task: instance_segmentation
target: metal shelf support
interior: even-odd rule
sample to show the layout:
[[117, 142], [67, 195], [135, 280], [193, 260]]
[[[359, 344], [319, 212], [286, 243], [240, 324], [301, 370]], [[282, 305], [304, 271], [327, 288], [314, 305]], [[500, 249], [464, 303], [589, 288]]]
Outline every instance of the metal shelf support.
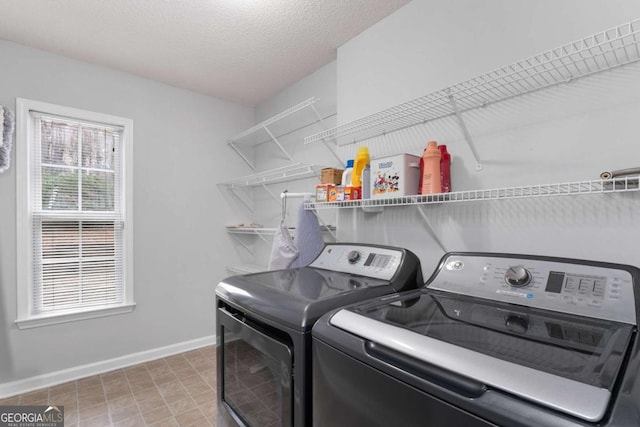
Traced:
[[[337, 163], [341, 168], [344, 163], [341, 158], [337, 154], [336, 149], [331, 147], [329, 142], [325, 139], [321, 139], [321, 141], [333, 157], [337, 160]], [[322, 118], [314, 106], [312, 104], [311, 108], [316, 116], [323, 130], [326, 130], [326, 127]], [[337, 140], [333, 139], [332, 138], [331, 143], [337, 147]], [[307, 144], [306, 140], [304, 144]]]
[[434, 231], [434, 229], [427, 215], [423, 210], [424, 206], [418, 205], [417, 208], [418, 212], [422, 218], [424, 222], [425, 226], [427, 232], [433, 240], [440, 248], [444, 252], [448, 252], [444, 245], [438, 237]]
[[232, 235], [240, 245], [244, 247], [251, 255], [254, 255], [254, 253], [253, 249], [243, 242], [237, 235], [233, 234]]
[[457, 104], [454, 96], [449, 92], [448, 96], [455, 113], [459, 125], [464, 135], [466, 141], [476, 161], [476, 170], [478, 171], [482, 170], [482, 166], [479, 154], [476, 148], [472, 138], [464, 121], [460, 110]]
[[256, 170], [256, 165], [252, 162], [242, 153], [237, 144], [242, 144], [242, 140], [246, 140], [247, 137], [260, 131], [264, 130], [270, 137], [289, 160], [292, 160], [292, 157], [273, 134], [268, 127], [269, 126], [286, 118], [299, 111], [311, 106], [319, 100], [314, 97], [312, 97], [274, 116], [259, 123], [239, 134], [229, 139], [227, 142], [238, 155], [250, 166], [252, 170]]

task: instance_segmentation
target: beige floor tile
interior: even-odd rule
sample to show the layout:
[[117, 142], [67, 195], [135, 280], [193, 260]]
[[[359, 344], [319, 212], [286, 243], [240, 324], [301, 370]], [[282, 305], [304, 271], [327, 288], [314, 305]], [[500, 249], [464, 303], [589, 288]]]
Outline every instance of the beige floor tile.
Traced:
[[211, 386], [205, 382], [201, 383], [203, 384], [194, 385], [190, 385], [187, 389], [189, 393], [192, 397], [208, 392], [212, 390]]
[[171, 371], [158, 375], [152, 378], [156, 384], [163, 384], [169, 382], [175, 381], [179, 378]]
[[179, 369], [174, 369], [173, 371], [176, 376], [180, 379], [186, 377], [190, 377], [198, 374], [198, 371], [195, 369], [190, 365], [187, 366], [187, 367]]
[[97, 387], [102, 387], [102, 382], [99, 375], [94, 376], [83, 379], [76, 381], [76, 386], [78, 391], [84, 392], [88, 389], [94, 389]]
[[71, 381], [73, 382], [69, 382], [57, 385], [49, 388], [49, 392], [51, 396], [53, 394], [57, 395], [62, 394], [75, 393], [76, 391], [76, 381]]
[[165, 358], [159, 358], [161, 359], [156, 359], [151, 361], [145, 362], [145, 365], [149, 371], [155, 368], [164, 367], [168, 366], [166, 361]]
[[145, 400], [137, 401], [137, 405], [142, 413], [143, 414], [154, 411], [155, 409], [166, 406], [165, 400], [159, 395], [157, 397], [153, 397]]
[[94, 406], [100, 404], [106, 405], [106, 398], [103, 393], [101, 394], [88, 394], [80, 393], [78, 396], [78, 404], [79, 408]]
[[106, 373], [100, 375], [103, 384], [117, 380], [119, 380], [126, 379], [126, 375], [124, 370], [123, 369], [119, 369], [119, 370], [110, 371]]
[[113, 424], [114, 427], [144, 427], [147, 425], [142, 417], [138, 415], [138, 416], [133, 417]]
[[45, 390], [40, 390], [21, 395], [20, 394], [19, 401], [19, 405], [46, 405], [48, 402], [48, 398], [49, 394], [48, 389], [43, 389]]
[[211, 390], [204, 393], [194, 396], [193, 395], [193, 400], [200, 406], [208, 404], [217, 402], [217, 395], [215, 391], [216, 390]]
[[205, 416], [202, 413], [199, 408], [193, 410], [175, 417], [181, 427], [185, 427], [195, 425], [203, 426], [204, 425], [209, 425], [209, 423]]
[[108, 416], [108, 408], [105, 402], [97, 405], [85, 407], [79, 406], [78, 413], [80, 422], [83, 422], [87, 420], [101, 416]]
[[174, 416], [176, 416], [193, 410], [194, 409], [198, 408], [198, 405], [191, 397], [187, 397], [168, 404], [168, 406]]
[[125, 408], [136, 405], [136, 401], [131, 393], [121, 395], [115, 398], [107, 400], [107, 405], [110, 411], [117, 410]]
[[145, 373], [148, 373], [148, 371], [144, 364], [139, 364], [129, 367], [125, 368], [124, 370], [127, 377], [133, 376]]
[[[111, 427], [112, 424], [107, 413], [105, 413], [89, 419], [83, 420], [81, 419], [78, 424], [81, 427]], [[66, 427], [66, 422], [64, 426]]]
[[152, 427], [180, 427], [180, 425], [177, 420], [173, 417], [171, 417], [164, 420], [159, 421], [150, 425]]
[[129, 383], [125, 376], [123, 378], [108, 382], [103, 384], [104, 393], [107, 399], [119, 396], [130, 392]]
[[143, 413], [143, 417], [144, 421], [148, 424], [152, 424], [159, 421], [172, 417], [172, 414], [167, 406], [162, 406], [151, 411]]
[[209, 419], [214, 418], [214, 420], [217, 415], [217, 405], [215, 401], [208, 404], [202, 405], [199, 408], [204, 415]]
[[215, 425], [216, 412], [216, 394], [215, 347], [208, 347], [148, 362], [36, 391], [0, 400], [0, 405], [37, 404], [53, 404], [64, 406], [65, 418], [65, 427], [87, 426], [92, 427], [108, 426], [131, 427], [152, 425], [172, 427], [177, 426], [202, 426]]
[[129, 407], [116, 409], [112, 410], [110, 408], [109, 412], [112, 422], [115, 423], [123, 421], [128, 419], [137, 417], [142, 416], [136, 404]]
[[18, 396], [8, 397], [9, 398], [0, 399], [0, 406], [11, 406], [18, 405], [18, 403], [20, 398], [19, 394]]

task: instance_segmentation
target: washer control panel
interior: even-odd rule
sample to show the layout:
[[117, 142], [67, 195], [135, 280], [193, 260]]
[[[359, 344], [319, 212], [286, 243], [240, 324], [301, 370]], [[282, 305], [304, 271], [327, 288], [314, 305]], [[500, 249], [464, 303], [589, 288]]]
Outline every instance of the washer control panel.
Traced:
[[445, 258], [441, 268], [427, 287], [430, 288], [527, 306], [633, 324], [637, 324], [632, 274], [625, 270], [568, 262], [500, 257], [450, 254]]
[[386, 280], [390, 280], [401, 267], [403, 258], [403, 251], [366, 245], [357, 245], [327, 244], [321, 253], [309, 266], [313, 267]]

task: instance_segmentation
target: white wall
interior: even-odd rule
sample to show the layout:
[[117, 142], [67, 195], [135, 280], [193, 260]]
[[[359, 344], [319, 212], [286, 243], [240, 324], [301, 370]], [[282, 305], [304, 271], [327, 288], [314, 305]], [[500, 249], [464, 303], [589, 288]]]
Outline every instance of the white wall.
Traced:
[[[312, 109], [307, 108], [273, 125], [270, 130], [294, 160], [289, 160], [277, 147], [266, 132], [257, 132], [261, 137], [257, 141], [266, 141], [244, 152], [252, 153], [258, 172], [269, 170], [299, 162], [307, 164], [335, 167], [344, 167], [322, 143], [304, 144], [304, 137], [324, 130]], [[328, 64], [269, 99], [256, 106], [256, 122], [261, 122], [313, 96], [319, 100], [313, 105], [327, 128], [334, 127], [336, 123], [336, 61]], [[261, 186], [248, 191], [248, 198], [253, 204], [255, 213], [251, 213], [240, 203], [229, 199], [236, 210], [236, 224], [245, 216], [261, 225], [272, 228], [279, 225], [281, 217], [281, 202], [275, 199]], [[243, 242], [255, 250], [253, 255], [240, 245], [236, 244], [236, 255], [241, 262], [262, 265], [268, 264], [272, 242], [271, 236], [266, 236], [264, 241], [253, 235], [239, 235]], [[268, 189], [277, 197], [285, 190], [292, 192], [314, 192], [319, 179], [312, 177], [305, 179], [298, 179], [268, 185]], [[297, 210], [304, 199], [289, 199], [287, 210], [286, 225], [295, 226], [297, 222]], [[329, 224], [336, 225], [336, 212], [327, 212], [322, 217]]]
[[[640, 3], [629, 0], [600, 1], [592, 0], [534, 1], [493, 0], [413, 1], [341, 47], [338, 52], [338, 122], [342, 124], [443, 88], [530, 56], [640, 17]], [[452, 172], [453, 190], [482, 189], [595, 179], [605, 170], [639, 166], [637, 137], [640, 133], [640, 64], [634, 64], [612, 73], [605, 73], [463, 114], [481, 156], [483, 171], [475, 171], [475, 161], [455, 120], [444, 119], [367, 141], [373, 158], [406, 151], [419, 156], [430, 138], [447, 145], [453, 157]], [[446, 251], [495, 251], [580, 257], [640, 265], [640, 231], [636, 225], [640, 202], [637, 193], [594, 196], [467, 203], [423, 207]], [[339, 212], [340, 240], [370, 241], [405, 246], [421, 255], [425, 272], [431, 272], [443, 252], [428, 235], [424, 221], [415, 208], [387, 208], [383, 214], [364, 213], [356, 209]], [[339, 153], [346, 158], [355, 155], [357, 143], [340, 147]]]
[[226, 145], [226, 138], [253, 123], [253, 109], [244, 107], [100, 67], [71, 60], [0, 40], [0, 104], [15, 108], [15, 98], [20, 97], [131, 118], [134, 122], [134, 133], [135, 297], [137, 305], [134, 313], [19, 331], [14, 324], [16, 316], [16, 178], [14, 165], [0, 177], [0, 386], [5, 383], [214, 335], [214, 287], [226, 273], [224, 267], [233, 257], [228, 248], [230, 239], [221, 225], [234, 214], [220, 200], [220, 193], [215, 184], [233, 175], [247, 173], [247, 169]]

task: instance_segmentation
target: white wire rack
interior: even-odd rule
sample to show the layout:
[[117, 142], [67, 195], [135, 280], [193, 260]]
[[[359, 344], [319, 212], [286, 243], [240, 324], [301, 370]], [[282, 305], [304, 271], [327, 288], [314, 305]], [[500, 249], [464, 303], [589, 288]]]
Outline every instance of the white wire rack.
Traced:
[[[236, 152], [252, 169], [256, 169], [255, 165], [247, 158], [237, 144], [240, 144], [252, 146], [264, 141], [264, 137], [268, 136], [290, 161], [292, 157], [273, 134], [269, 128], [269, 126], [281, 121], [297, 112], [309, 107], [312, 108], [319, 121], [323, 121], [313, 106], [319, 99], [312, 97], [266, 120], [261, 122], [229, 139], [227, 142]], [[264, 131], [263, 138], [250, 138], [258, 134], [262, 134]]]
[[390, 206], [403, 206], [491, 200], [500, 200], [522, 198], [580, 195], [636, 191], [640, 189], [638, 176], [616, 178], [609, 180], [597, 180], [563, 183], [513, 187], [494, 189], [464, 191], [426, 195], [417, 195], [394, 198], [372, 199], [338, 202], [309, 202], [304, 205], [305, 209], [354, 208], [359, 207], [372, 209]]
[[299, 163], [295, 163], [279, 168], [273, 169], [223, 182], [219, 184], [230, 189], [244, 187], [256, 186], [307, 178], [320, 177], [320, 171], [325, 166], [321, 166]]
[[261, 272], [268, 270], [267, 266], [258, 265], [256, 264], [243, 264], [239, 265], [227, 265], [226, 268], [231, 274], [247, 274]]
[[[258, 227], [254, 228], [250, 227], [227, 227], [227, 232], [237, 234], [244, 234], [267, 235], [274, 235], [279, 228], [274, 228]], [[336, 227], [332, 225], [327, 225], [322, 227], [323, 230], [328, 230], [335, 231]], [[295, 232], [295, 227], [288, 227], [288, 231]]]
[[[343, 125], [305, 137], [305, 143], [330, 140], [336, 141], [340, 145], [355, 143], [388, 133], [449, 116], [457, 116], [464, 130], [464, 124], [461, 120], [460, 113], [587, 76], [640, 60], [640, 19], [630, 22], [525, 59], [444, 89]], [[478, 163], [479, 158], [472, 143], [468, 140]]]

